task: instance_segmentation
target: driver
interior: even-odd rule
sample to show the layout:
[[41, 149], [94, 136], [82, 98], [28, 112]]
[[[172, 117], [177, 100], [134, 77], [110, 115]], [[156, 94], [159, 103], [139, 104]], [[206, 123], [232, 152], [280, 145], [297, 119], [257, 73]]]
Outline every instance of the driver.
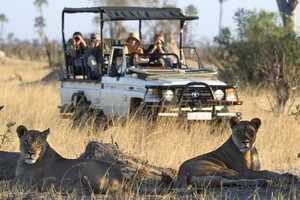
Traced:
[[67, 52], [71, 57], [75, 58], [81, 54], [85, 52], [83, 51], [87, 48], [87, 44], [83, 37], [82, 33], [78, 32], [75, 32], [73, 35], [72, 39], [69, 40], [67, 46]]

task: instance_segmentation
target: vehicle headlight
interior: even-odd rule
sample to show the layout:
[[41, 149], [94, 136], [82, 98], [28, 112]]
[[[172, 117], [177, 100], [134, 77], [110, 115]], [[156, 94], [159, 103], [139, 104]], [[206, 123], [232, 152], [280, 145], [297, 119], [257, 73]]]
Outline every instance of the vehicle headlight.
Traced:
[[236, 97], [235, 89], [233, 88], [229, 88], [227, 89], [226, 90], [226, 100], [229, 101], [237, 101], [237, 95]]
[[218, 89], [214, 92], [214, 95], [217, 101], [218, 100], [222, 100], [224, 97], [224, 92], [222, 90]]
[[174, 92], [171, 90], [165, 90], [167, 91], [163, 91], [162, 96], [163, 94], [163, 98], [167, 101], [172, 101], [174, 97]]

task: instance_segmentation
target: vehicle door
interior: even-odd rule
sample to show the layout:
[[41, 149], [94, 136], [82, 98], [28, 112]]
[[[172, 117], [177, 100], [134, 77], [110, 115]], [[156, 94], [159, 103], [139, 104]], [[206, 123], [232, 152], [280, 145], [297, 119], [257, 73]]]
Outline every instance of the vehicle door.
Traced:
[[111, 51], [109, 64], [107, 72], [107, 75], [102, 78], [103, 87], [101, 95], [103, 105], [102, 105], [104, 113], [109, 117], [115, 118], [116, 117], [126, 117], [129, 111], [130, 98], [128, 98], [128, 93], [122, 81], [124, 78], [126, 67], [126, 58], [122, 46], [117, 47], [113, 47]]

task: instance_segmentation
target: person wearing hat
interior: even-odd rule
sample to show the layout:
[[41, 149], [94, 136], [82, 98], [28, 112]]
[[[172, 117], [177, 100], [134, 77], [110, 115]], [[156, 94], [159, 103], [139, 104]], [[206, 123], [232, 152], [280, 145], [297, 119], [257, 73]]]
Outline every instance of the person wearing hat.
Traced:
[[131, 32], [128, 37], [124, 46], [124, 48], [125, 54], [129, 54], [130, 55], [130, 59], [129, 61], [130, 65], [136, 65], [139, 61], [139, 56], [140, 54], [144, 54], [144, 50], [140, 47], [141, 43], [141, 41], [138, 34], [134, 32]]
[[97, 48], [101, 49], [101, 41], [100, 34], [98, 33], [92, 33], [90, 36], [90, 48]]
[[165, 43], [164, 36], [163, 32], [159, 32], [161, 33], [156, 33], [153, 38], [153, 44], [149, 46], [148, 51], [147, 49], [147, 54], [161, 54], [166, 53], [166, 51], [164, 47], [164, 41]]
[[165, 40], [164, 41], [164, 36], [163, 32], [159, 32], [161, 33], [156, 33], [153, 38], [153, 44], [149, 46], [149, 47], [146, 52], [146, 54], [150, 55], [150, 62], [157, 62], [162, 60], [162, 58], [160, 54], [162, 54], [166, 53], [166, 50], [164, 46]]
[[128, 54], [143, 54], [144, 52], [144, 50], [140, 47], [141, 41], [138, 34], [134, 32], [133, 32], [131, 33], [130, 33], [126, 41], [125, 48], [125, 53]]
[[87, 48], [87, 44], [81, 32], [75, 32], [72, 37], [73, 38], [69, 40], [67, 46], [67, 52], [70, 56], [74, 58], [83, 53], [86, 48]]

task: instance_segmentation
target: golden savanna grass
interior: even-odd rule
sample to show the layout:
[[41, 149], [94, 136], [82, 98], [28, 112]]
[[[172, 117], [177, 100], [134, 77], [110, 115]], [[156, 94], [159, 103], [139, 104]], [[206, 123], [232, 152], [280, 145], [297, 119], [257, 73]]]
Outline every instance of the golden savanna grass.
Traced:
[[[60, 85], [59, 82], [54, 82], [43, 84], [36, 82], [49, 72], [49, 69], [43, 67], [44, 63], [23, 61], [13, 61], [9, 59], [0, 60], [0, 105], [5, 105], [5, 109], [0, 112], [0, 135], [6, 131], [6, 124], [11, 121], [15, 121], [18, 125], [22, 124], [31, 129], [42, 129], [51, 128], [51, 133], [49, 140], [50, 144], [60, 153], [64, 156], [70, 158], [78, 157], [84, 150], [86, 145], [89, 141], [94, 140], [105, 142], [111, 142], [111, 137], [117, 143], [122, 151], [146, 160], [155, 165], [177, 169], [183, 161], [194, 156], [213, 150], [224, 142], [229, 136], [230, 132], [211, 134], [209, 126], [199, 123], [195, 123], [188, 129], [177, 123], [162, 121], [155, 125], [149, 125], [147, 122], [139, 120], [130, 120], [130, 122], [125, 124], [116, 123], [104, 132], [99, 132], [95, 133], [87, 127], [86, 129], [77, 130], [71, 129], [71, 124], [69, 120], [63, 119], [59, 116], [58, 106], [60, 105], [59, 89]], [[285, 172], [290, 171], [297, 173], [300, 168], [300, 162], [296, 155], [300, 152], [299, 142], [300, 140], [300, 122], [295, 120], [293, 117], [285, 116], [278, 118], [274, 117], [269, 104], [270, 92], [266, 90], [253, 90], [249, 88], [239, 92], [241, 97], [244, 102], [242, 106], [234, 108], [240, 110], [243, 114], [243, 119], [250, 119], [256, 117], [262, 118], [262, 126], [259, 131], [256, 145], [260, 154], [263, 169]], [[18, 151], [18, 140], [14, 128], [12, 133], [9, 137], [5, 144], [0, 147], [0, 150], [11, 151]], [[300, 105], [299, 96], [296, 102]]]

